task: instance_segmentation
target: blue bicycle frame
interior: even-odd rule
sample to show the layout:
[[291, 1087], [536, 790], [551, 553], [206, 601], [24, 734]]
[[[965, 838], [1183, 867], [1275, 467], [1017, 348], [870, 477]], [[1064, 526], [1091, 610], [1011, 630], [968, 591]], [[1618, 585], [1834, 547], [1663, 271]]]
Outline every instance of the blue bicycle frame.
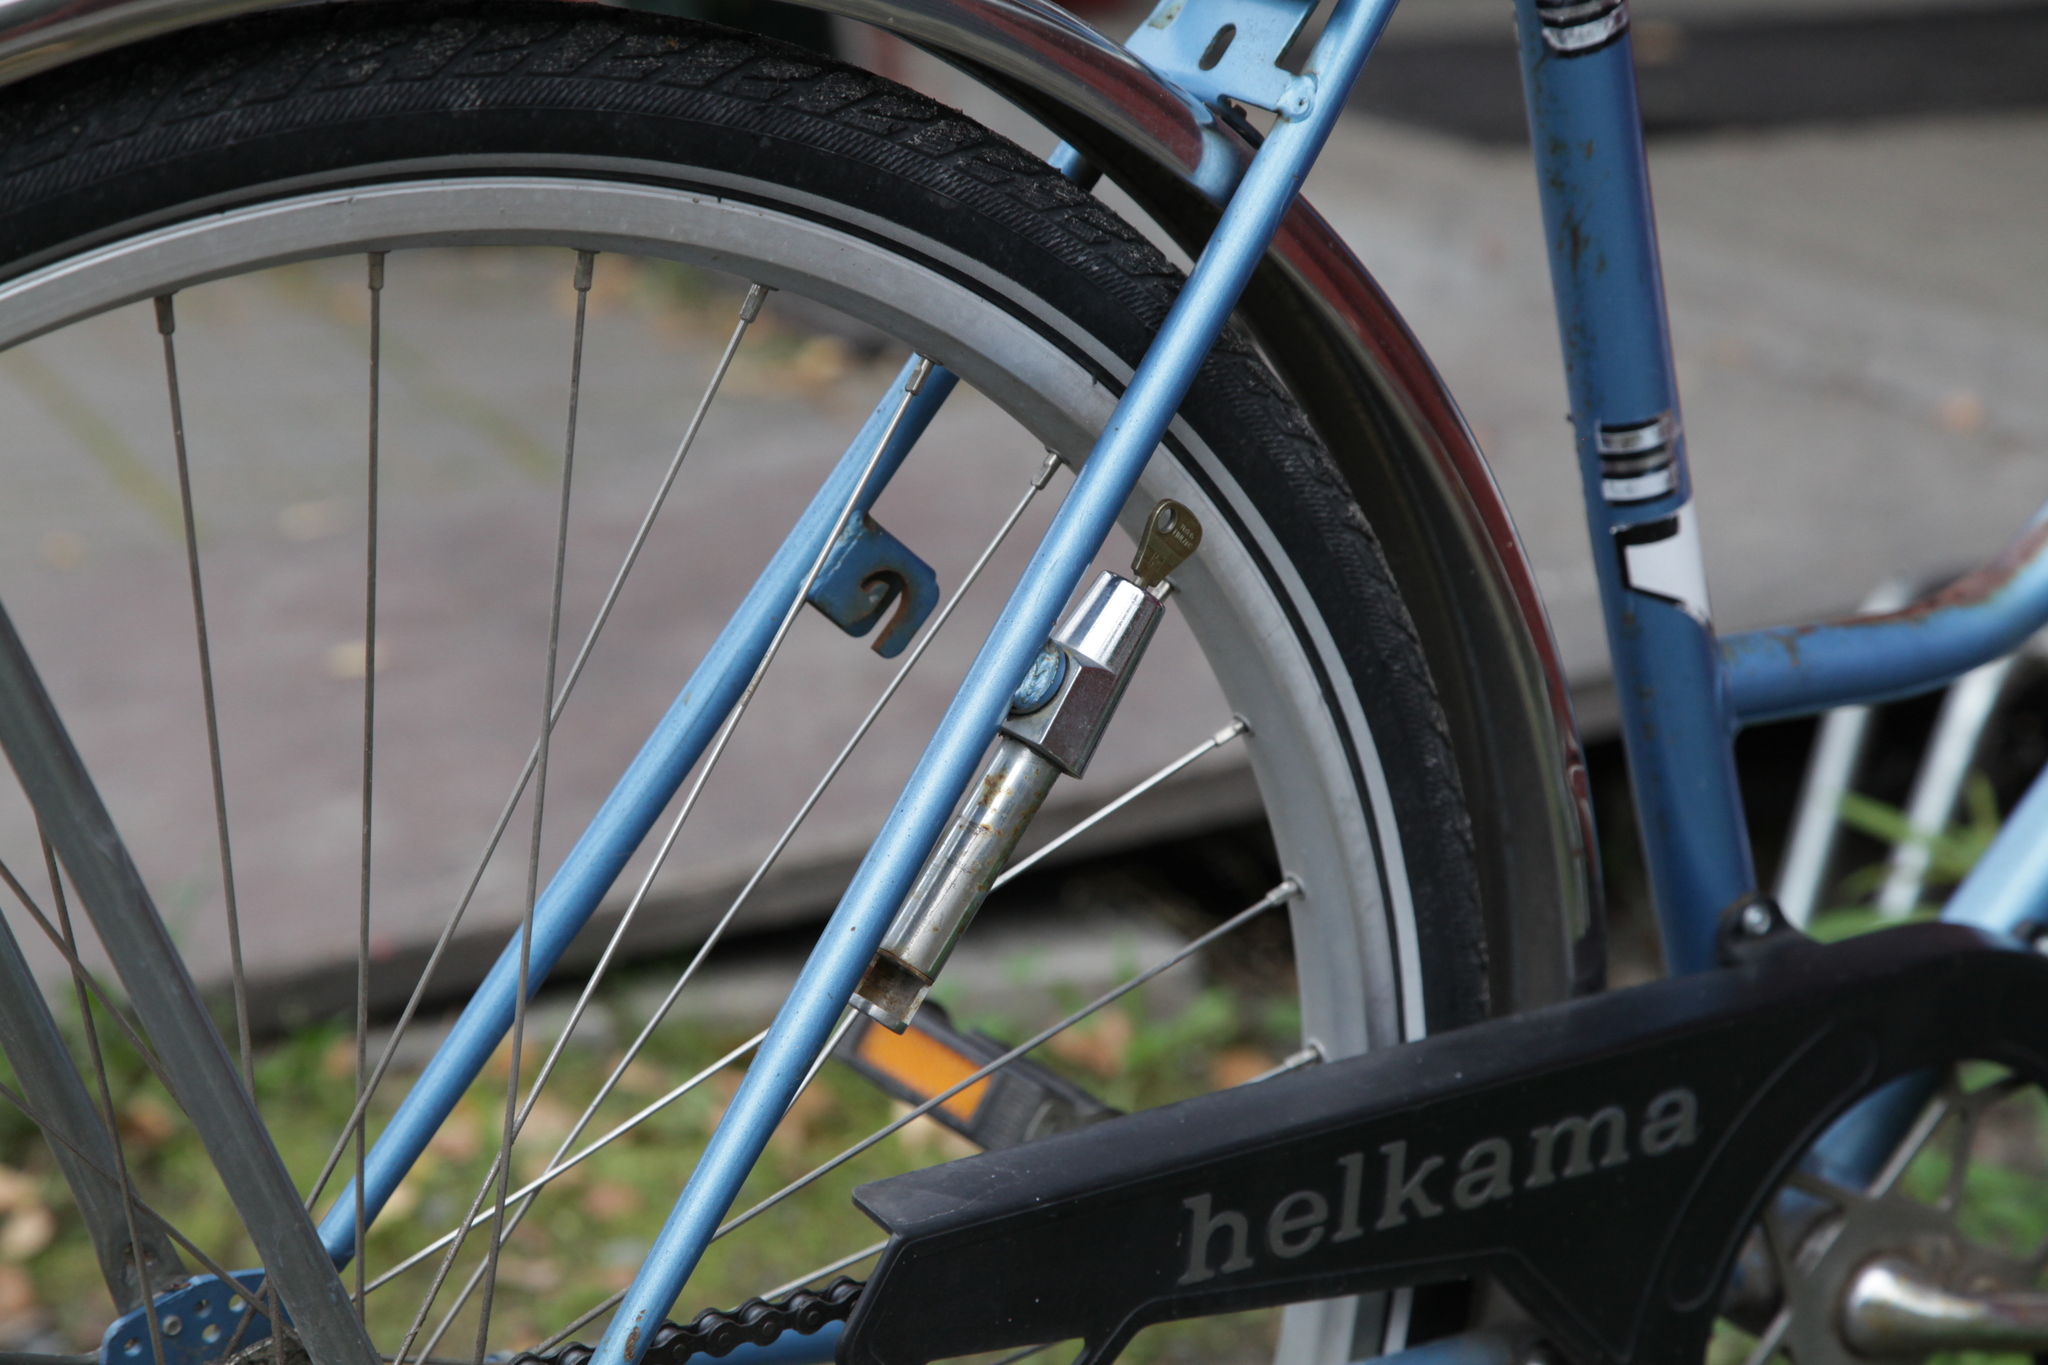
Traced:
[[[2037, 519], [2003, 559], [1935, 599], [1897, 613], [1717, 638], [1712, 627], [1672, 364], [1624, 0], [1517, 0], [1528, 108], [1581, 474], [1642, 838], [1671, 971], [1707, 968], [1720, 913], [1757, 889], [1730, 746], [1740, 724], [1922, 691], [2012, 648], [2048, 619], [2048, 519]], [[1236, 184], [1207, 247], [845, 894], [600, 1344], [595, 1365], [636, 1365], [821, 1051], [897, 908], [980, 763], [1011, 697], [1135, 486], [1202, 361], [1272, 240], [1393, 9], [1394, 0], [1341, 0], [1299, 75], [1275, 66], [1314, 6], [1305, 0], [1187, 0], [1131, 48], [1160, 74], [1211, 105], [1231, 97], [1275, 110], [1280, 118]], [[909, 393], [915, 362], [899, 378], [550, 885], [535, 914], [529, 987], [535, 990], [711, 739], [804, 586], [843, 508], [872, 502], [952, 386], [943, 370]], [[519, 976], [515, 941], [369, 1154], [364, 1206], [372, 1219], [511, 1025]], [[1949, 908], [1950, 918], [2012, 934], [2048, 915], [2048, 779], [2037, 783]], [[337, 1264], [353, 1253], [355, 1199], [345, 1191], [320, 1231]], [[1239, 30], [1220, 62], [1180, 40], [1228, 18]], [[777, 1344], [775, 1361], [828, 1358], [829, 1334]]]

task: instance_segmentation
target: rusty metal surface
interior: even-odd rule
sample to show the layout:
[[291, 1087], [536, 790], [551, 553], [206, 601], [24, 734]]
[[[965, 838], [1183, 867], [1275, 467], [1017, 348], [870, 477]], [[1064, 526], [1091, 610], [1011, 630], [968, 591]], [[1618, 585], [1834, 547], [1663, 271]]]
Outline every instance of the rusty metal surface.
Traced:
[[2011, 652], [2048, 621], [2048, 511], [2043, 512], [1986, 564], [1898, 610], [1739, 633], [1722, 640], [1731, 704], [1737, 717], [1745, 723], [1805, 713], [1840, 704], [1882, 701], [1934, 688], [1976, 666]]

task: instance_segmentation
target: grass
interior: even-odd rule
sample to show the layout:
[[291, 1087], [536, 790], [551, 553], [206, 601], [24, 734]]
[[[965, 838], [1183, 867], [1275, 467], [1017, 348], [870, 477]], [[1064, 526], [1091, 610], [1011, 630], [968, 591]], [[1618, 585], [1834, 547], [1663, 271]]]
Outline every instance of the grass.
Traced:
[[[730, 1068], [551, 1186], [505, 1244], [490, 1346], [514, 1350], [537, 1342], [630, 1280], [740, 1078]], [[1038, 1056], [1127, 1111], [1176, 1101], [1251, 1077], [1291, 1049], [1300, 1029], [1291, 994], [1210, 986], [1167, 1015], [1138, 993], [1057, 1039]], [[0, 1349], [91, 1350], [111, 1315], [88, 1239], [40, 1137], [20, 1115], [0, 1108]], [[963, 1141], [923, 1119], [711, 1249], [675, 1311], [684, 1320], [706, 1307], [731, 1307], [879, 1238], [848, 1197], [857, 1185], [963, 1154]], [[142, 1193], [222, 1264], [237, 1268], [257, 1263], [224, 1189], [165, 1095], [102, 1019], [101, 1028], [125, 1147]], [[502, 1050], [376, 1221], [367, 1242], [374, 1275], [459, 1220], [489, 1168], [503, 1119], [507, 1057]], [[300, 1188], [310, 1185], [350, 1107], [354, 1041], [339, 1027], [307, 1028], [264, 1050], [257, 1067], [258, 1098]], [[2017, 1252], [2048, 1240], [2047, 1100], [2029, 1088], [1997, 1108], [1990, 1147], [1970, 1167], [1959, 1225], [1972, 1239]], [[894, 1118], [893, 1103], [844, 1068], [828, 1067], [790, 1113], [738, 1199], [742, 1209]], [[659, 1029], [583, 1142], [732, 1049], [751, 1030], [676, 1022]], [[1269, 1311], [1173, 1324], [1145, 1332], [1127, 1353], [1134, 1365], [1269, 1360], [1279, 1315]], [[573, 1046], [524, 1129], [512, 1165], [518, 1183], [537, 1175], [618, 1058]], [[1975, 787], [1964, 820], [1934, 842], [1934, 881], [1952, 882], [1964, 874], [1997, 826]], [[369, 1297], [372, 1334], [388, 1348], [404, 1337], [433, 1268], [432, 1260]], [[1949, 1156], [1937, 1142], [1913, 1164], [1901, 1186], [1910, 1197], [1930, 1201], [1946, 1186]], [[1815, 936], [1833, 940], [1895, 923], [1853, 906], [1817, 918]], [[1899, 813], [1867, 802], [1844, 812], [1850, 823], [1882, 837], [1905, 837]], [[1707, 1352], [1710, 1365], [1741, 1365], [1754, 1342], [1722, 1321]], [[955, 998], [955, 1023], [1014, 1040], [1036, 1022], [979, 1015]], [[621, 1037], [637, 1030], [630, 979], [603, 998]], [[460, 1316], [435, 1353], [467, 1358], [474, 1348], [474, 1309]], [[411, 1077], [395, 1076], [373, 1109], [372, 1131], [387, 1118]], [[1941, 1365], [1988, 1365], [2022, 1358], [1955, 1355]], [[450, 1287], [464, 1283], [478, 1254], [472, 1247], [456, 1265]], [[533, 1045], [521, 1067], [529, 1077], [545, 1053]], [[1062, 1012], [1081, 1003], [1077, 996], [1052, 1002]]]
[[[549, 1187], [504, 1246], [491, 1337], [493, 1351], [533, 1345], [630, 1280], [740, 1078], [730, 1067]], [[1175, 1101], [1257, 1074], [1291, 1047], [1299, 1022], [1286, 1002], [1210, 987], [1171, 1017], [1155, 1017], [1140, 991], [1055, 1041], [1039, 1055], [1118, 1108], [1133, 1109]], [[111, 1313], [88, 1238], [39, 1134], [11, 1110], [0, 1125], [0, 1348], [76, 1351], [94, 1349]], [[929, 1120], [921, 1120], [711, 1248], [674, 1314], [683, 1321], [707, 1306], [728, 1308], [880, 1238], [879, 1232], [849, 1201], [855, 1186], [961, 1154], [962, 1141]], [[110, 1075], [128, 1157], [142, 1195], [225, 1267], [253, 1266], [257, 1260], [195, 1136], [130, 1051], [108, 1045]], [[503, 1120], [507, 1053], [503, 1048], [372, 1226], [367, 1260], [373, 1276], [459, 1221], [492, 1162]], [[353, 1035], [326, 1026], [305, 1030], [264, 1051], [256, 1067], [257, 1094], [287, 1165], [303, 1190], [310, 1185], [350, 1109]], [[894, 1118], [893, 1103], [845, 1068], [828, 1066], [788, 1115], [735, 1205], [742, 1209]], [[582, 1142], [664, 1093], [741, 1042], [751, 1031], [678, 1023], [660, 1028]], [[514, 1148], [515, 1185], [539, 1173], [617, 1058], [571, 1047]], [[1269, 1357], [1277, 1315], [1259, 1313], [1180, 1324], [1146, 1333], [1130, 1354], [1137, 1363]], [[369, 1297], [371, 1333], [387, 1350], [404, 1337], [438, 1256]], [[467, 1358], [474, 1348], [475, 1314], [465, 1311], [434, 1353]], [[407, 1077], [397, 1077], [373, 1107], [372, 1133], [405, 1092]], [[1014, 1039], [1028, 1030], [1019, 1021], [971, 1017], [963, 1022]], [[477, 1260], [473, 1248], [459, 1261], [430, 1328]], [[530, 1077], [546, 1051], [530, 1045], [521, 1070]], [[633, 993], [623, 986], [607, 1003], [620, 1016]], [[622, 1037], [642, 1021], [619, 1017]], [[340, 1192], [338, 1176], [320, 1207]], [[600, 1323], [577, 1334], [594, 1341]]]

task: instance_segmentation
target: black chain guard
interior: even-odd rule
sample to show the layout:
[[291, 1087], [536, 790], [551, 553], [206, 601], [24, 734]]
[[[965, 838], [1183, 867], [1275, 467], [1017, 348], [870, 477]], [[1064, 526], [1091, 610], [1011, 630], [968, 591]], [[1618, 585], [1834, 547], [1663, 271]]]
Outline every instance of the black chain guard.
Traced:
[[1736, 1247], [1793, 1162], [1855, 1099], [1899, 1074], [1966, 1057], [2005, 1064], [2037, 1081], [2048, 1077], [2048, 960], [1964, 928], [1924, 924], [1821, 947], [1789, 933], [1753, 950], [1740, 965], [1553, 1007], [867, 1185], [855, 1199], [892, 1237], [839, 1346], [841, 1365], [907, 1365], [1056, 1341], [1085, 1340], [1084, 1365], [1102, 1365], [1148, 1323], [1475, 1275], [1497, 1278], [1566, 1355], [1580, 1362], [1699, 1362]]

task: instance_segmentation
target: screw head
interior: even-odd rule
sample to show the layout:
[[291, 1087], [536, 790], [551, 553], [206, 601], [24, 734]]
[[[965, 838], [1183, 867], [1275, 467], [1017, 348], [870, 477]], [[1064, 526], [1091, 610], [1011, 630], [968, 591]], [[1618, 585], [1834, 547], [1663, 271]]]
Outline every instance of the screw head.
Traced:
[[1049, 642], [1041, 650], [1026, 677], [1013, 695], [1009, 713], [1013, 716], [1029, 715], [1045, 707], [1057, 694], [1066, 670], [1066, 656], [1059, 647]]
[[1740, 922], [1742, 930], [1751, 937], [1761, 937], [1768, 933], [1772, 926], [1772, 917], [1765, 907], [1757, 903], [1751, 903], [1741, 913]]

